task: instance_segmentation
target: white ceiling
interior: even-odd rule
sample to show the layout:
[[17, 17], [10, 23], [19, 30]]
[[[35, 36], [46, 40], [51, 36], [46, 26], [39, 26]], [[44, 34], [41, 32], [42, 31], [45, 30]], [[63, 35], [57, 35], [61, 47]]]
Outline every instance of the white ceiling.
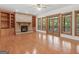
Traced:
[[67, 6], [69, 6], [69, 4], [48, 4], [47, 8], [45, 8], [40, 11], [39, 11], [31, 4], [0, 4], [1, 9], [2, 8], [6, 8], [10, 10], [15, 10], [13, 11], [20, 12], [27, 13], [36, 15], [48, 12], [49, 11], [50, 11], [60, 8]]

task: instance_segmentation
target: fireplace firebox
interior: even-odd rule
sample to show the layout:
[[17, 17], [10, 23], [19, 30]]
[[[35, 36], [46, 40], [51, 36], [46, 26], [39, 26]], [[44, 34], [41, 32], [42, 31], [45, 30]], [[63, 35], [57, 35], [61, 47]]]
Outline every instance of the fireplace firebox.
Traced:
[[28, 26], [21, 26], [21, 32], [27, 32], [28, 30]]

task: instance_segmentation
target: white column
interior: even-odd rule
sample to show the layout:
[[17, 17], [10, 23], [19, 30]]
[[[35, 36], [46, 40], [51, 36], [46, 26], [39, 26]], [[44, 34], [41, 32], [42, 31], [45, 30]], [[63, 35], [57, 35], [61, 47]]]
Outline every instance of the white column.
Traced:
[[75, 36], [75, 14], [73, 9], [72, 14], [72, 36]]

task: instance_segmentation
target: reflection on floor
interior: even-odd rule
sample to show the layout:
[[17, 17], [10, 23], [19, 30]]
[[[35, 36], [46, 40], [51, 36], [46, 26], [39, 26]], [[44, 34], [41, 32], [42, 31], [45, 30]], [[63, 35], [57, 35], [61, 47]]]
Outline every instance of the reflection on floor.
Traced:
[[23, 54], [41, 54], [39, 53], [44, 54], [53, 54], [68, 53], [79, 53], [79, 42], [78, 41], [65, 38], [59, 37], [54, 36], [42, 33], [34, 33], [36, 32], [32, 33], [19, 34], [15, 36], [9, 35], [11, 36], [5, 37], [1, 37], [0, 42], [0, 51], [6, 51], [13, 54], [16, 53], [17, 53], [20, 54], [18, 53]]

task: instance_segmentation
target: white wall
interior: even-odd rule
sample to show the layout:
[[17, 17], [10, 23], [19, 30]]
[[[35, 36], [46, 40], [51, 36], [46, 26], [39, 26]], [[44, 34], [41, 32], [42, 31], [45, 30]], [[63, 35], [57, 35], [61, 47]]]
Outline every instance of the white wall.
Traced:
[[32, 22], [32, 15], [28, 15], [16, 13], [16, 22]]
[[[77, 36], [75, 36], [75, 31], [74, 33], [75, 29], [75, 25], [74, 27], [75, 23], [74, 25], [75, 18], [74, 17], [74, 12], [75, 10], [79, 10], [79, 5], [75, 4], [76, 5], [72, 5], [68, 6], [58, 9], [47, 12], [48, 13], [38, 15], [37, 18], [43, 17], [56, 14], [63, 13], [72, 12], [72, 35], [61, 34], [61, 37], [64, 37], [72, 39], [79, 40], [79, 37]], [[37, 31], [38, 31], [38, 30], [37, 29]]]

